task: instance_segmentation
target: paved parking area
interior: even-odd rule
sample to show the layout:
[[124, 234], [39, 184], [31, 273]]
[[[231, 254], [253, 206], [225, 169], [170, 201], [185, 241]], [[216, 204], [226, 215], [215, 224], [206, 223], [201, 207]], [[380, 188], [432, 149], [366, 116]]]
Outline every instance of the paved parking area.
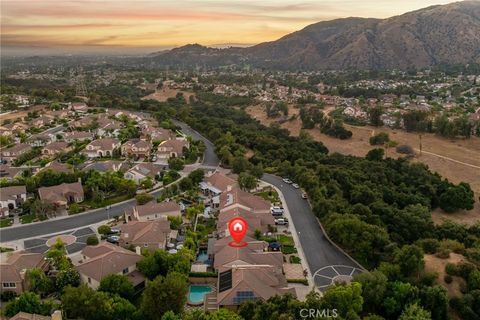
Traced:
[[92, 235], [96, 235], [93, 229], [89, 227], [84, 227], [68, 232], [64, 233], [60, 233], [53, 235], [49, 236], [45, 236], [24, 240], [24, 249], [27, 251], [37, 253], [44, 253], [51, 247], [46, 243], [54, 243], [58, 237], [68, 239], [66, 243], [66, 248], [67, 254], [72, 254], [81, 251], [86, 245], [87, 238]]

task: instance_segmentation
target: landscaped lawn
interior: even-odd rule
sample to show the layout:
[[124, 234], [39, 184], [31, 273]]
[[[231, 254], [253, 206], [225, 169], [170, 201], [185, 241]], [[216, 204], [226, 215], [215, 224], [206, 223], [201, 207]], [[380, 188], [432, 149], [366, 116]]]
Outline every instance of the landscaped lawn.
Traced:
[[31, 223], [32, 222], [36, 219], [36, 215], [34, 214], [28, 214], [20, 216], [20, 222], [23, 224]]
[[273, 189], [269, 190], [267, 190], [256, 193], [256, 195], [261, 197], [267, 201], [271, 202], [272, 203], [279, 203], [280, 201], [278, 193]]
[[294, 242], [293, 237], [285, 235], [277, 235], [277, 239], [282, 245], [283, 246], [294, 246]]
[[283, 254], [290, 254], [297, 253], [297, 251], [295, 247], [294, 248], [294, 244], [295, 246], [293, 238], [291, 236], [283, 235], [277, 235], [277, 241], [279, 241], [282, 245], [282, 246], [281, 250]]
[[11, 226], [13, 223], [13, 218], [3, 218], [5, 219], [0, 219], [0, 228]]

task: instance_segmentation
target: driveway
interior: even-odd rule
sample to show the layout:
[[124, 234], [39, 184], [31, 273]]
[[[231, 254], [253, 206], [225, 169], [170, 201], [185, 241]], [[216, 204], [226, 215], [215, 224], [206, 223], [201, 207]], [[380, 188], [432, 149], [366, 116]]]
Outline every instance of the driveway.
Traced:
[[281, 178], [270, 174], [264, 174], [262, 180], [275, 186], [281, 191], [284, 197], [291, 216], [291, 223], [293, 223], [299, 239], [316, 286], [321, 290], [325, 289], [334, 281], [348, 278], [355, 274], [362, 272], [363, 268], [332, 244], [325, 236], [308, 202], [302, 198], [300, 189], [295, 189], [289, 184], [284, 183]]

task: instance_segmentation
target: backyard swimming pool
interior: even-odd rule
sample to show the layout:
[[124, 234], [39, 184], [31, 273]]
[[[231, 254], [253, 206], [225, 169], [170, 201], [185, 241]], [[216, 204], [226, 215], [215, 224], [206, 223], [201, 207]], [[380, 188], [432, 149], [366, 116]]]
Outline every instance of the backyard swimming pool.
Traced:
[[189, 289], [188, 302], [189, 304], [200, 305], [198, 304], [203, 304], [205, 294], [212, 292], [212, 287], [208, 285], [191, 285]]
[[206, 263], [208, 259], [208, 255], [206, 250], [200, 250], [197, 256], [197, 261], [204, 263]]

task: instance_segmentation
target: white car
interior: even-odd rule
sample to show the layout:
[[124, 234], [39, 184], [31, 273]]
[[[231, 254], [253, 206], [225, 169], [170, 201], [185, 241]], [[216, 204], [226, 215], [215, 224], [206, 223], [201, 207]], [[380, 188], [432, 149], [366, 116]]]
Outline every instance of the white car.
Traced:
[[271, 214], [274, 216], [282, 216], [284, 211], [282, 208], [278, 207], [272, 207], [271, 210]]
[[283, 181], [284, 182], [288, 184], [291, 184], [292, 182], [290, 179], [286, 178], [284, 178]]
[[303, 192], [302, 194], [302, 198], [305, 199], [307, 199], [307, 193]]
[[299, 187], [299, 185], [295, 183], [291, 185], [296, 189], [300, 188]]
[[280, 219], [275, 219], [275, 224], [278, 225], [288, 225], [288, 219], [284, 218], [278, 218]]

